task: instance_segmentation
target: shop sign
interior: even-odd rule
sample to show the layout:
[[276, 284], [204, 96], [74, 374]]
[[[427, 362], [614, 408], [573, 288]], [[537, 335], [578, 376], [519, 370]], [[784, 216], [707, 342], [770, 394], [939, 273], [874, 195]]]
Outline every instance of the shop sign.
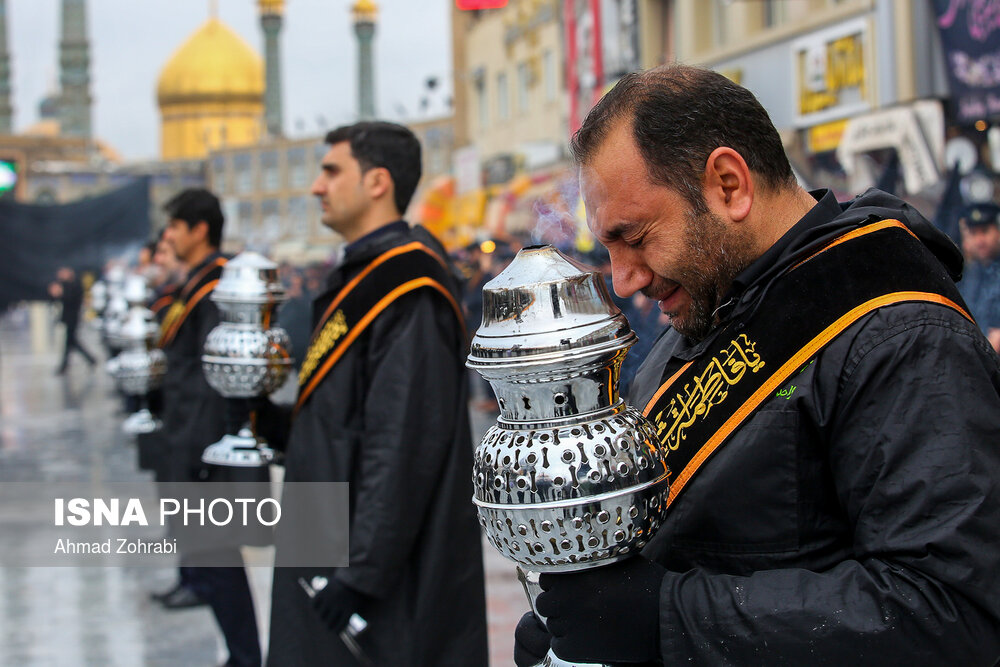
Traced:
[[508, 0], [456, 0], [456, 5], [459, 10], [472, 10], [493, 9], [505, 7], [507, 4]]
[[863, 112], [870, 108], [870, 93], [868, 43], [869, 28], [867, 19], [861, 17], [815, 33], [793, 42], [792, 49], [796, 71], [796, 123], [800, 127], [818, 124]]
[[854, 173], [857, 165], [856, 161], [862, 154], [887, 148], [895, 149], [899, 157], [906, 189], [911, 195], [934, 185], [940, 180], [939, 166], [943, 160], [943, 113], [937, 101], [920, 101], [909, 106], [883, 110], [850, 119], [846, 124], [840, 144], [837, 149], [837, 158], [848, 174]]
[[973, 124], [978, 120], [1000, 116], [1000, 0], [978, 0], [972, 3], [965, 0], [934, 0], [938, 27], [940, 31], [953, 103], [954, 115], [959, 124]]
[[846, 119], [840, 120], [822, 124], [809, 128], [807, 135], [809, 151], [815, 154], [834, 150], [838, 147], [845, 128], [847, 123]]

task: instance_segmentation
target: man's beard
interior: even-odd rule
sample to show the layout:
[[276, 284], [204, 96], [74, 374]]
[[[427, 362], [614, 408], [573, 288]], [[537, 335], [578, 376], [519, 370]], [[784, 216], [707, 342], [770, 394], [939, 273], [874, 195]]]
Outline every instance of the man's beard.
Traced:
[[[674, 282], [678, 283], [689, 293], [690, 301], [687, 314], [667, 313], [671, 318], [671, 325], [681, 334], [695, 341], [704, 340], [716, 323], [715, 314], [736, 276], [750, 265], [757, 257], [750, 234], [729, 230], [721, 218], [709, 212], [689, 212], [684, 234], [685, 254], [674, 276]], [[655, 293], [656, 282], [647, 289]]]

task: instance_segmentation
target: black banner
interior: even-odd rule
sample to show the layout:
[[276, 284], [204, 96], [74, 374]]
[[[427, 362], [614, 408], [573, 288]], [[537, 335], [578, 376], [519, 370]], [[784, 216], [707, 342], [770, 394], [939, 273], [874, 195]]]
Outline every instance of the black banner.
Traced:
[[0, 308], [19, 300], [48, 300], [47, 287], [61, 266], [71, 266], [79, 272], [85, 270], [99, 271], [108, 259], [133, 253], [148, 240], [150, 229], [150, 212], [149, 179], [143, 178], [106, 194], [60, 205], [33, 205], [0, 199]]
[[1000, 115], [1000, 0], [933, 0], [937, 23], [941, 37], [954, 107], [954, 118], [961, 124], [972, 124], [976, 121]]

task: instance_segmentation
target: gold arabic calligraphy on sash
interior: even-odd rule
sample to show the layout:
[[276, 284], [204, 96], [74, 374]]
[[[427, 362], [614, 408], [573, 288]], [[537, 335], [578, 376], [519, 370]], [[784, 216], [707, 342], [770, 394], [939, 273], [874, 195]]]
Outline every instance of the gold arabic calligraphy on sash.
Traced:
[[186, 308], [186, 305], [184, 301], [177, 300], [172, 303], [162, 321], [160, 327], [161, 336], [165, 336], [175, 324], [183, 315]]
[[348, 330], [345, 316], [342, 310], [338, 309], [315, 338], [308, 348], [306, 357], [300, 369], [298, 382], [301, 387], [313, 373], [322, 359], [333, 347], [336, 343]]
[[712, 358], [705, 369], [672, 398], [666, 408], [655, 415], [658, 438], [670, 450], [676, 450], [686, 437], [686, 430], [698, 420], [707, 416], [712, 407], [723, 402], [729, 394], [729, 389], [741, 380], [748, 369], [755, 373], [766, 365], [755, 351], [756, 344], [750, 341], [745, 334], [741, 334], [717, 355]]

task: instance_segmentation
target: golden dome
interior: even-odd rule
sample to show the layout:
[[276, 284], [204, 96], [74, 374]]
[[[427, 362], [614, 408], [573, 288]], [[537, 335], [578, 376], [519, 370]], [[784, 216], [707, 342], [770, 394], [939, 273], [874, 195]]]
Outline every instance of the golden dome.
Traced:
[[241, 38], [217, 18], [210, 18], [176, 51], [161, 72], [157, 88], [159, 106], [202, 101], [223, 102], [241, 100], [261, 102], [265, 88], [265, 79], [262, 58]]
[[284, 9], [284, 0], [258, 0], [258, 8], [262, 14], [282, 14]]
[[355, 21], [365, 20], [374, 21], [378, 13], [378, 8], [373, 0], [357, 0], [354, 4], [351, 9], [352, 14]]

